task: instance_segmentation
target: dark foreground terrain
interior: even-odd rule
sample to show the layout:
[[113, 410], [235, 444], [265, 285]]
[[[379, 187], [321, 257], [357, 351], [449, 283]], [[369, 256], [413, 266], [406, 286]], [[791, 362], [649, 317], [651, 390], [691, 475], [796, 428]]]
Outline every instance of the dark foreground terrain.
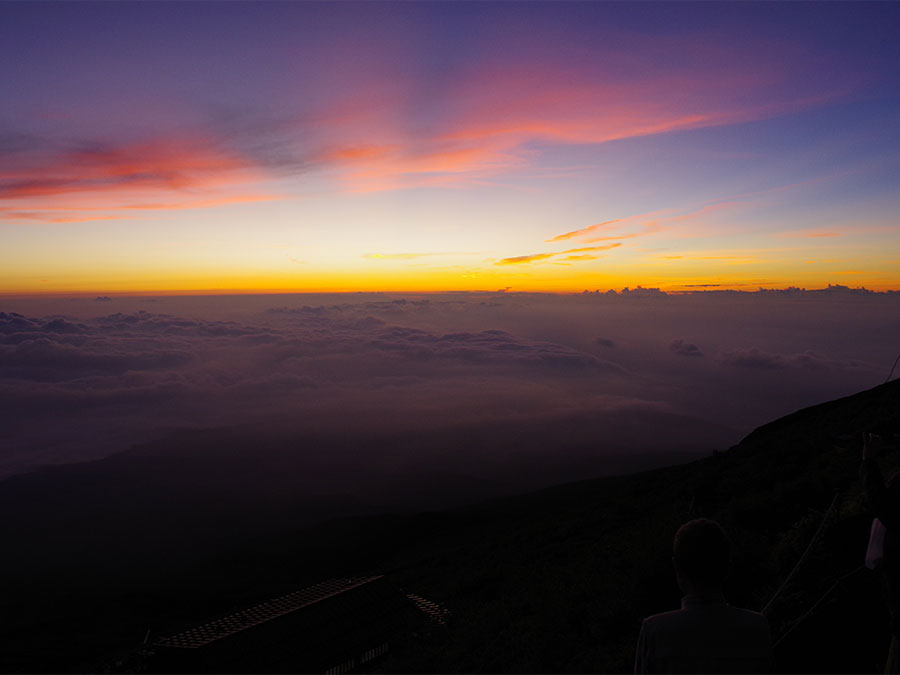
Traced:
[[[856, 395], [809, 408], [759, 428], [730, 450], [680, 465], [625, 476], [594, 479], [452, 509], [411, 513], [412, 498], [398, 496], [393, 515], [340, 515], [372, 512], [380, 502], [334, 492], [298, 498], [275, 461], [264, 476], [249, 461], [245, 471], [217, 478], [205, 452], [140, 463], [134, 455], [54, 470], [11, 479], [0, 484], [3, 542], [2, 667], [5, 672], [128, 671], [147, 667], [134, 653], [148, 635], [164, 635], [238, 608], [336, 576], [380, 573], [406, 589], [440, 602], [453, 613], [446, 629], [409, 643], [377, 666], [389, 672], [621, 672], [630, 670], [641, 617], [677, 606], [679, 596], [671, 570], [669, 545], [675, 528], [690, 517], [705, 516], [722, 521], [738, 549], [728, 595], [733, 603], [761, 610], [792, 571], [821, 525], [821, 532], [768, 611], [775, 639], [778, 672], [877, 672], [887, 651], [887, 623], [876, 576], [862, 567], [870, 521], [857, 475], [861, 432], [872, 429], [888, 435], [900, 431], [900, 382], [893, 382]], [[428, 485], [461, 491], [461, 482], [444, 477]], [[888, 452], [882, 463], [888, 469], [900, 465], [900, 453]], [[468, 497], [477, 499], [484, 486], [470, 485]], [[273, 486], [269, 493], [246, 487], [266, 484]], [[160, 475], [148, 480], [155, 465]]]

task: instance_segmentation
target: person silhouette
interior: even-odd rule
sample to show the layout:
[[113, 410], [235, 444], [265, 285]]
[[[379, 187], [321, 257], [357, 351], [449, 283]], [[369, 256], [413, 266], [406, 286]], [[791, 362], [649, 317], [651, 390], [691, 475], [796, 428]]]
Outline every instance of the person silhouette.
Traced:
[[733, 607], [724, 602], [723, 585], [731, 566], [731, 544], [722, 527], [715, 520], [695, 519], [681, 526], [674, 537], [673, 558], [678, 585], [684, 594], [681, 609], [654, 615], [644, 619], [638, 641], [635, 662], [635, 673], [767, 673], [772, 667], [772, 645], [769, 625], [765, 616], [757, 612]]

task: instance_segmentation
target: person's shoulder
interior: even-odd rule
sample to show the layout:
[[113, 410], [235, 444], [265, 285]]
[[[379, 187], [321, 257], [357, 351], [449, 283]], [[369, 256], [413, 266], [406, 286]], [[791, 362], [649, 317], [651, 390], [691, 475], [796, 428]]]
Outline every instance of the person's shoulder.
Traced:
[[685, 610], [681, 609], [677, 609], [652, 615], [643, 619], [643, 627], [646, 629], [653, 629], [653, 628], [680, 621], [685, 613]]
[[765, 615], [752, 610], [735, 607], [724, 603], [720, 603], [700, 610], [677, 609], [652, 615], [644, 619], [642, 627], [645, 631], [653, 631], [664, 632], [713, 623], [733, 629], [753, 629], [768, 630], [768, 620]]

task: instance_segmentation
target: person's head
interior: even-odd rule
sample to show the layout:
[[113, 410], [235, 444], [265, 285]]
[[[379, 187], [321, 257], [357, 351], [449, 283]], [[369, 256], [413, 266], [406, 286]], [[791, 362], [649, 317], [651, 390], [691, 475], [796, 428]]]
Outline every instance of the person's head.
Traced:
[[673, 557], [679, 586], [686, 595], [698, 595], [721, 592], [725, 579], [729, 573], [731, 560], [731, 544], [722, 527], [715, 521], [707, 519], [696, 519], [683, 524], [676, 533], [673, 544]]

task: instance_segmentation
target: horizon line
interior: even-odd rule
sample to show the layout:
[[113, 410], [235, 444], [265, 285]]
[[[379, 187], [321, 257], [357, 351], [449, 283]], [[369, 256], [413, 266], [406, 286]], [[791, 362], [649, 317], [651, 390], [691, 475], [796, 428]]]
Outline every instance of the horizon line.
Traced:
[[811, 288], [792, 286], [772, 286], [754, 285], [753, 291], [738, 287], [750, 285], [723, 285], [714, 287], [690, 288], [697, 285], [686, 284], [665, 290], [660, 287], [645, 287], [641, 285], [577, 290], [534, 290], [526, 289], [516, 290], [510, 287], [497, 289], [390, 290], [340, 290], [328, 289], [306, 290], [282, 289], [169, 289], [130, 291], [38, 291], [14, 293], [0, 293], [0, 299], [92, 299], [96, 301], [112, 300], [116, 298], [165, 297], [267, 296], [274, 295], [396, 295], [489, 294], [549, 295], [564, 296], [599, 295], [618, 295], [642, 292], [657, 293], [661, 295], [693, 295], [726, 292], [748, 294], [771, 292], [815, 293], [826, 292], [851, 292], [886, 295], [900, 292], [900, 287], [874, 289], [863, 286], [852, 287], [840, 284], [829, 284], [821, 288]]

